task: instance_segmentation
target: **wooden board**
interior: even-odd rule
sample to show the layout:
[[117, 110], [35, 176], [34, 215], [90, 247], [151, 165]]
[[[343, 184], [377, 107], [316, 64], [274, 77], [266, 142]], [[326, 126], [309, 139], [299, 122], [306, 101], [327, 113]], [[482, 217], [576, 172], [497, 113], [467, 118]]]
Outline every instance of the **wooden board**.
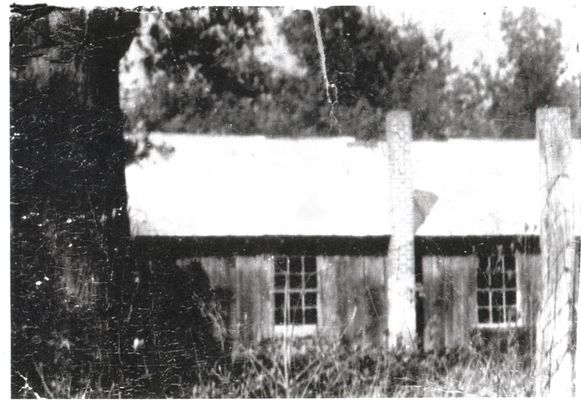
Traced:
[[222, 288], [231, 288], [231, 283], [228, 276], [228, 269], [231, 262], [228, 257], [203, 257], [199, 259], [205, 272], [207, 273], [210, 280], [211, 285], [213, 289]]
[[575, 235], [575, 183], [572, 178], [574, 170], [571, 135], [570, 108], [539, 108], [536, 112], [536, 135], [539, 145], [540, 167], [540, 194], [542, 201], [540, 231], [541, 265], [539, 279], [541, 283], [539, 309], [537, 316], [536, 353], [535, 361], [536, 373], [535, 395], [540, 396], [575, 396], [574, 379], [574, 351], [576, 318], [575, 313]]
[[340, 324], [340, 316], [338, 307], [337, 270], [332, 257], [316, 256], [317, 263], [319, 291], [318, 317], [318, 334], [327, 337], [332, 340], [338, 339], [341, 333]]
[[[422, 258], [424, 297], [424, 349], [428, 350], [446, 347], [453, 347], [465, 344], [474, 330], [478, 327], [476, 297], [476, 273], [478, 266], [478, 259], [476, 255], [464, 256], [439, 256], [429, 255]], [[540, 254], [526, 254], [516, 251], [515, 256], [517, 272], [517, 303], [520, 317], [518, 325], [521, 329], [534, 328], [535, 314], [538, 309]]]
[[[386, 258], [381, 256], [317, 256], [317, 268], [319, 276], [318, 311], [318, 321], [317, 334], [332, 340], [342, 338], [350, 341], [371, 344], [378, 344], [385, 340], [387, 327], [384, 280]], [[274, 257], [270, 255], [257, 256], [215, 257], [195, 258], [200, 261], [213, 289], [220, 292], [230, 291], [231, 302], [228, 306], [229, 322], [229, 332], [235, 343], [246, 345], [258, 343], [264, 339], [272, 337], [274, 333], [273, 286], [273, 269]]]
[[254, 343], [259, 343], [261, 340], [272, 336], [274, 323], [272, 300], [273, 270], [273, 261], [271, 256], [266, 255], [252, 256], [242, 256], [236, 257], [236, 289], [235, 296], [237, 304], [239, 333], [241, 342], [247, 345]]
[[535, 320], [535, 316], [539, 306], [540, 284], [539, 280], [540, 274], [541, 259], [539, 254], [529, 254], [516, 252], [515, 256], [517, 265], [517, 299], [519, 304], [520, 322], [522, 326], [534, 328]]
[[424, 306], [424, 350], [430, 350], [458, 346], [466, 342], [477, 323], [476, 306], [476, 270], [478, 261], [476, 255], [460, 256], [431, 256], [423, 256], [422, 264], [423, 268]]
[[386, 325], [384, 287], [384, 269], [385, 257], [331, 256], [321, 256], [317, 258], [321, 276], [320, 296], [321, 302], [321, 321], [322, 333], [333, 335], [338, 335], [343, 339], [365, 343], [378, 343], [384, 339]]

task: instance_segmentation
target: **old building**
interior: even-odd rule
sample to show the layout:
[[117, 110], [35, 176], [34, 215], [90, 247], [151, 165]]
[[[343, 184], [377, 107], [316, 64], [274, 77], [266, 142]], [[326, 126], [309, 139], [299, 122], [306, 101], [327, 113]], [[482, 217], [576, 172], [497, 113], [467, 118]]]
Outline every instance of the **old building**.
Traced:
[[[174, 150], [153, 154], [126, 169], [132, 231], [141, 262], [160, 269], [169, 263], [187, 269], [199, 262], [216, 292], [221, 294], [230, 332], [241, 343], [251, 343], [280, 334], [317, 335], [378, 343], [388, 334], [386, 291], [393, 290], [386, 281], [388, 244], [393, 234], [390, 202], [399, 186], [390, 183], [389, 158], [386, 142], [362, 143], [347, 137], [329, 138], [273, 139], [262, 137], [154, 134], [151, 140]], [[425, 348], [459, 345], [478, 329], [507, 329], [532, 326], [537, 298], [535, 278], [539, 267], [539, 223], [541, 206], [538, 178], [538, 144], [534, 141], [456, 140], [440, 141], [414, 141], [411, 148], [411, 181], [413, 185], [413, 233], [414, 255], [397, 261], [415, 272], [417, 330]], [[575, 141], [573, 159], [581, 172], [581, 141]], [[576, 197], [581, 200], [581, 178], [576, 175]]]

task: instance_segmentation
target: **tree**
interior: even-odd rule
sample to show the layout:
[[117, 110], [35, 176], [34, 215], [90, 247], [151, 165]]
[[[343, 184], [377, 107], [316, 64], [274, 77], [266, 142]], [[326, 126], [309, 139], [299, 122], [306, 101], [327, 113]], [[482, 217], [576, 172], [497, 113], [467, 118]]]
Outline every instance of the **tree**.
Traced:
[[[339, 94], [338, 106], [343, 111], [335, 113], [340, 123], [352, 120], [352, 111], [359, 109], [371, 109], [372, 121], [361, 121], [360, 127], [369, 124], [374, 130], [363, 135], [377, 138], [381, 131], [375, 128], [384, 113], [378, 110], [401, 108], [416, 110], [413, 117], [414, 133], [418, 136], [440, 136], [449, 120], [446, 105], [446, 79], [453, 70], [450, 61], [451, 44], [443, 42], [441, 32], [436, 35], [432, 44], [415, 24], [410, 23], [402, 27], [395, 26], [389, 20], [364, 13], [359, 7], [331, 7], [319, 10], [321, 29], [326, 57], [329, 80], [337, 86]], [[293, 52], [308, 70], [304, 86], [315, 93], [303, 90], [303, 100], [316, 93], [320, 125], [328, 125], [328, 110], [322, 84], [318, 50], [315, 41], [312, 13], [306, 11], [294, 13], [285, 19], [282, 29]]]
[[502, 14], [500, 27], [503, 33], [503, 39], [507, 47], [507, 53], [498, 60], [499, 71], [488, 79], [487, 86], [492, 98], [489, 115], [497, 123], [503, 137], [533, 137], [536, 108], [563, 105], [563, 93], [558, 82], [564, 71], [562, 64], [564, 59], [561, 44], [561, 23], [557, 21], [550, 25], [542, 24], [535, 8], [524, 8], [518, 17], [506, 9]]
[[[414, 23], [399, 27], [384, 18], [378, 18], [356, 7], [333, 7], [319, 11], [330, 80], [339, 88], [339, 101], [331, 108], [327, 102], [322, 84], [318, 50], [316, 46], [312, 13], [308, 11], [296, 11], [284, 18], [280, 28], [292, 53], [301, 64], [298, 72], [282, 71], [259, 60], [256, 50], [263, 43], [261, 14], [257, 8], [212, 7], [203, 9], [191, 8], [163, 14], [152, 13], [140, 39], [144, 53], [143, 62], [151, 87], [135, 101], [137, 107], [130, 110], [131, 126], [136, 127], [140, 119], [145, 130], [200, 132], [260, 133], [270, 136], [322, 135], [352, 134], [365, 138], [377, 138], [381, 135], [385, 110], [395, 108], [414, 108], [414, 132], [419, 136], [438, 136], [443, 134], [449, 121], [447, 79], [453, 69], [450, 63], [451, 44], [444, 42], [441, 32], [429, 40]], [[278, 9], [269, 9], [275, 15]]]
[[489, 65], [483, 64], [481, 60], [475, 60], [473, 64], [473, 70], [469, 71], [463, 71], [455, 74], [450, 84], [450, 102], [451, 118], [449, 128], [449, 136], [458, 137], [498, 137], [499, 133], [496, 128], [494, 122], [489, 119], [489, 106], [491, 102], [491, 96], [486, 87], [491, 75], [491, 70]]
[[224, 125], [235, 124], [230, 115], [237, 108], [238, 102], [252, 100], [266, 91], [265, 83], [271, 71], [256, 58], [254, 50], [261, 42], [261, 30], [259, 9], [255, 7], [214, 7], [196, 8], [192, 7], [164, 13], [151, 11], [144, 15], [145, 23], [138, 40], [143, 56], [140, 62], [145, 71], [150, 86], [147, 90], [148, 96], [134, 96], [138, 104], [129, 116], [132, 127], [141, 121], [147, 130], [165, 129], [199, 131], [213, 129], [212, 120]]
[[[11, 285], [13, 396], [24, 383], [17, 373], [28, 375], [37, 390], [41, 387], [41, 376], [46, 380], [66, 370], [72, 373], [70, 365], [74, 359], [80, 366], [71, 380], [89, 377], [93, 372], [100, 371], [105, 381], [118, 381], [122, 378], [117, 368], [105, 369], [102, 365], [116, 366], [125, 358], [129, 340], [123, 319], [132, 303], [126, 282], [133, 271], [129, 262], [129, 232], [124, 171], [127, 154], [122, 132], [123, 120], [119, 104], [118, 62], [131, 42], [138, 20], [138, 13], [119, 9], [96, 9], [91, 11], [41, 6], [12, 6], [10, 55], [11, 75]], [[45, 384], [45, 394], [50, 395], [52, 389]]]
[[[68, 397], [67, 388], [85, 387], [103, 396], [161, 396], [164, 384], [185, 382], [194, 375], [183, 366], [192, 365], [198, 357], [213, 356], [219, 339], [201, 330], [208, 318], [200, 302], [213, 302], [210, 287], [200, 287], [198, 275], [165, 268], [167, 281], [162, 288], [154, 286], [150, 271], [138, 263], [131, 247], [125, 176], [125, 165], [133, 156], [132, 149], [125, 143], [119, 93], [119, 61], [134, 38], [140, 20], [138, 11], [111, 8], [89, 10], [41, 6], [12, 6], [10, 55], [11, 77], [11, 309], [13, 396], [24, 386], [23, 375], [33, 388], [50, 397]], [[169, 321], [181, 320], [180, 326], [168, 323], [168, 310], [173, 313]], [[176, 262], [162, 257], [160, 263]], [[153, 306], [152, 293], [159, 302]], [[177, 287], [174, 279], [181, 279]]]

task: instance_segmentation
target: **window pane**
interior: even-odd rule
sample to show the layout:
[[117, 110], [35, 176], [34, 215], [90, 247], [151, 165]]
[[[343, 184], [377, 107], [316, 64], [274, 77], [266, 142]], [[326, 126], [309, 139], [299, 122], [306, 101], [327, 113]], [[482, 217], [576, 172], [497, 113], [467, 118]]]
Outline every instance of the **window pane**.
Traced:
[[290, 275], [289, 284], [290, 288], [295, 289], [301, 289], [302, 287], [302, 275], [298, 274], [292, 274]]
[[275, 308], [283, 308], [284, 306], [284, 293], [275, 293]]
[[489, 304], [489, 292], [487, 291], [478, 291], [477, 296], [477, 300], [478, 306], [488, 306]]
[[[316, 292], [318, 281], [316, 263], [316, 257], [307, 256], [301, 257], [302, 256], [283, 257], [275, 257], [274, 264], [275, 264], [274, 285], [274, 319], [276, 324], [284, 324], [286, 315], [286, 323], [297, 325], [301, 325], [306, 323], [313, 324], [317, 324], [317, 297], [318, 293]], [[285, 296], [285, 284], [289, 288]], [[285, 315], [285, 306], [288, 307]]]
[[301, 273], [302, 271], [302, 267], [301, 258], [299, 257], [290, 257], [290, 262], [289, 266], [290, 270], [290, 273]]
[[490, 322], [490, 318], [489, 311], [487, 308], [479, 308], [478, 311], [478, 319], [479, 323], [486, 323]]
[[505, 256], [504, 257], [504, 263], [505, 271], [515, 271], [515, 259], [513, 255], [507, 255]]
[[517, 316], [518, 316], [516, 307], [508, 307], [507, 310], [507, 321], [510, 322], [517, 322]]
[[305, 293], [305, 306], [307, 307], [312, 306], [316, 306], [317, 303], [316, 302], [317, 294], [313, 292], [307, 292], [309, 293]]
[[293, 307], [301, 307], [302, 305], [302, 301], [300, 293], [291, 293], [290, 296], [290, 306]]
[[492, 294], [492, 306], [504, 306], [503, 293], [502, 291], [493, 291]]
[[[516, 266], [515, 255], [509, 252], [499, 253], [497, 248], [492, 248], [488, 256], [479, 255], [479, 268], [477, 274], [477, 295], [478, 317], [479, 323], [496, 323], [500, 324], [508, 322], [516, 322], [518, 318], [518, 311], [516, 308], [517, 293], [516, 292], [517, 285]], [[486, 307], [489, 303], [490, 300], [490, 308]], [[492, 290], [486, 291], [487, 287]]]
[[495, 323], [500, 323], [504, 322], [504, 312], [503, 308], [499, 307], [494, 307], [492, 310], [492, 322]]
[[275, 324], [281, 325], [279, 324], [284, 324], [284, 313], [283, 309], [275, 309], [274, 320], [275, 318]]
[[308, 324], [316, 324], [317, 322], [317, 312], [316, 308], [310, 308], [305, 310], [305, 323]]
[[490, 264], [492, 272], [493, 273], [502, 273], [502, 258], [498, 258], [497, 256], [491, 256], [490, 259]]
[[285, 282], [286, 278], [285, 275], [281, 275], [277, 274], [275, 276], [275, 288], [280, 289], [284, 289], [285, 287]]
[[516, 271], [514, 270], [509, 270], [511, 271], [507, 271], [505, 275], [505, 287], [508, 288], [516, 288]]
[[506, 304], [507, 305], [516, 305], [516, 291], [512, 290], [505, 292]]
[[477, 287], [480, 288], [485, 288], [489, 287], [489, 280], [488, 275], [486, 271], [486, 267], [483, 268], [485, 269], [479, 269], [477, 277]]
[[318, 288], [317, 287], [317, 275], [315, 272], [314, 274], [310, 274], [305, 276], [305, 288], [312, 289]]
[[286, 273], [286, 264], [287, 258], [285, 257], [276, 257], [275, 260], [275, 273]]
[[479, 270], [484, 271], [488, 268], [488, 264], [489, 258], [490, 257], [481, 255], [480, 257], [479, 255]]
[[491, 287], [494, 288], [503, 288], [503, 276], [502, 272], [496, 272], [492, 274], [492, 280]]
[[301, 309], [299, 308], [294, 308], [290, 310], [290, 323], [297, 324], [303, 324], [303, 313]]
[[315, 272], [316, 272], [316, 259], [315, 257], [307, 256], [309, 257], [304, 257], [304, 268], [306, 273]]

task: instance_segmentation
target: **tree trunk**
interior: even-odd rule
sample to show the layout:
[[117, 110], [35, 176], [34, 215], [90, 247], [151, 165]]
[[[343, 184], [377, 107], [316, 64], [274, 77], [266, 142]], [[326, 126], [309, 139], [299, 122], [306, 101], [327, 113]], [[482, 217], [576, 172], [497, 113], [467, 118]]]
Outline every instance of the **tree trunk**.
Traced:
[[11, 18], [11, 281], [13, 397], [25, 383], [19, 375], [28, 376], [32, 389], [49, 396], [68, 397], [63, 384], [50, 384], [53, 376], [68, 376], [74, 381], [102, 379], [103, 386], [122, 379], [120, 366], [133, 341], [123, 324], [131, 320], [132, 302], [131, 295], [139, 281], [136, 270], [130, 264], [126, 188], [124, 171], [127, 153], [123, 138], [123, 120], [120, 108], [118, 70], [119, 61], [129, 46], [139, 22], [139, 13], [115, 9], [96, 9], [91, 11], [43, 6], [14, 6]]

